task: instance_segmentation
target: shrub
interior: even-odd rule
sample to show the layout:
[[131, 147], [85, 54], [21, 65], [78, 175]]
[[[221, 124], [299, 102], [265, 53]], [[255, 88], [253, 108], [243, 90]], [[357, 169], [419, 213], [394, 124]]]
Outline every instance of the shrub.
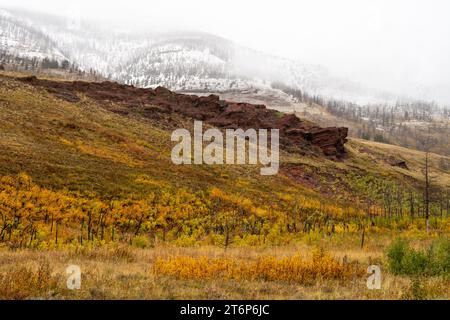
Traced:
[[404, 256], [405, 256], [408, 249], [408, 245], [405, 241], [401, 239], [397, 239], [388, 249], [387, 255], [389, 263], [389, 268], [392, 273], [396, 275], [401, 274], [403, 271], [403, 267], [402, 263]]
[[283, 281], [304, 284], [308, 284], [312, 283], [318, 279], [326, 279], [347, 280], [363, 275], [365, 270], [358, 265], [338, 261], [320, 249], [312, 252], [312, 259], [303, 259], [298, 255], [287, 257], [279, 258], [272, 256], [263, 256], [256, 260], [236, 259], [224, 257], [220, 258], [180, 256], [174, 256], [167, 258], [157, 258], [153, 266], [153, 271], [159, 275], [171, 276], [182, 279], [214, 279], [243, 280]]
[[49, 261], [38, 261], [36, 266], [18, 266], [8, 274], [0, 274], [0, 299], [11, 299], [15, 300], [20, 299], [44, 297], [47, 292], [58, 289], [56, 279], [51, 276], [52, 271], [48, 262]]
[[430, 248], [430, 258], [429, 271], [434, 274], [444, 274], [450, 277], [450, 238], [439, 238], [434, 242]]
[[416, 250], [410, 247], [408, 243], [404, 240], [399, 239], [392, 243], [387, 250], [387, 256], [390, 270], [393, 274], [398, 275], [421, 276], [421, 275], [430, 276], [450, 276], [450, 238], [446, 237], [447, 238], [439, 238], [434, 241], [427, 250]]
[[137, 236], [133, 238], [132, 242], [133, 246], [139, 248], [144, 249], [150, 247], [150, 242], [148, 238], [144, 236]]
[[422, 275], [426, 274], [429, 261], [429, 257], [425, 253], [420, 251], [416, 251], [412, 249], [408, 249], [402, 260], [402, 267], [403, 273], [410, 275]]

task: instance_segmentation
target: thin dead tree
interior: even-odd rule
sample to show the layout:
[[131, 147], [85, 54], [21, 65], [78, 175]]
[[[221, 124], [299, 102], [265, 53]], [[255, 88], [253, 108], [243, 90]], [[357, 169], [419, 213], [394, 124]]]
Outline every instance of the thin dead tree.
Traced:
[[429, 153], [430, 152], [426, 151], [425, 160], [424, 174], [425, 182], [425, 204], [424, 202], [425, 207], [425, 211], [426, 227], [427, 233], [429, 233], [429, 219], [430, 213], [429, 215], [430, 199], [430, 186], [429, 165]]
[[424, 183], [424, 214], [426, 222], [426, 230], [428, 234], [430, 230], [430, 209], [431, 187], [430, 162], [430, 151], [435, 144], [434, 138], [432, 139], [430, 127], [428, 127], [428, 131], [426, 135], [421, 136], [416, 134], [416, 142], [419, 148], [425, 152], [425, 161], [423, 169]]

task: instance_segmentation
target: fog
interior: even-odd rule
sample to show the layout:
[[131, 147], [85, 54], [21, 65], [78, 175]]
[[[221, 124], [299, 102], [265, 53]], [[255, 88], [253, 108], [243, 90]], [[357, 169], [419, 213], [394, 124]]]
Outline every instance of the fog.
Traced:
[[0, 7], [18, 7], [70, 16], [79, 14], [82, 18], [100, 20], [104, 23], [131, 29], [189, 29], [207, 32], [227, 38], [239, 44], [268, 53], [298, 60], [305, 63], [324, 65], [338, 75], [343, 76], [369, 87], [420, 98], [435, 99], [441, 103], [450, 104], [450, 18], [450, 2], [446, 0], [398, 0], [394, 1], [380, 0], [319, 0], [311, 1], [301, 0], [253, 1], [231, 0], [224, 1], [190, 0], [141, 1], [137, 0], [120, 1], [102, 0], [95, 1], [89, 0], [68, 1], [44, 0], [39, 1], [23, 0], [19, 1], [0, 0]]

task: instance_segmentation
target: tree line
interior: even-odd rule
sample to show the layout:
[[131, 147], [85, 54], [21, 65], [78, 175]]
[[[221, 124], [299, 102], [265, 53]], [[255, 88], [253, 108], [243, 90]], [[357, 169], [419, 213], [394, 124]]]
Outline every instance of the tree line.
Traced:
[[82, 70], [76, 63], [71, 62], [67, 59], [61, 60], [46, 57], [42, 59], [37, 57], [28, 57], [11, 54], [6, 51], [0, 51], [0, 70], [13, 71], [38, 73], [46, 73], [54, 71], [57, 72], [61, 72], [65, 75], [92, 79], [96, 81], [103, 79], [103, 77], [93, 69], [86, 71]]
[[418, 140], [430, 135], [435, 139], [431, 151], [445, 155], [450, 155], [450, 106], [439, 106], [433, 102], [422, 101], [404, 102], [399, 101], [394, 105], [382, 104], [375, 104], [361, 105], [346, 101], [325, 98], [319, 95], [311, 95], [301, 90], [288, 87], [280, 83], [273, 83], [272, 87], [279, 89], [293, 97], [298, 101], [309, 105], [316, 104], [324, 107], [329, 114], [352, 123], [350, 134], [358, 138], [385, 143], [389, 143], [424, 151], [423, 147]]
[[427, 197], [395, 184], [365, 181], [365, 187], [359, 187], [367, 197], [359, 203], [341, 204], [298, 194], [275, 194], [273, 200], [260, 202], [241, 194], [230, 193], [218, 188], [197, 192], [162, 188], [140, 199], [134, 197], [115, 199], [101, 198], [94, 194], [82, 194], [70, 192], [66, 190], [54, 191], [37, 186], [27, 174], [21, 174], [15, 177], [6, 176], [0, 177], [0, 241], [19, 247], [35, 247], [44, 244], [51, 245], [117, 242], [131, 243], [136, 237], [144, 236], [150, 239], [175, 242], [179, 244], [212, 243], [227, 247], [235, 243], [244, 242], [251, 244], [281, 244], [302, 234], [319, 233], [332, 237], [337, 232], [364, 232], [371, 227], [408, 229], [413, 226], [420, 226], [430, 214], [433, 219], [427, 228], [437, 228], [449, 218], [450, 195], [449, 191], [437, 193], [430, 189]]

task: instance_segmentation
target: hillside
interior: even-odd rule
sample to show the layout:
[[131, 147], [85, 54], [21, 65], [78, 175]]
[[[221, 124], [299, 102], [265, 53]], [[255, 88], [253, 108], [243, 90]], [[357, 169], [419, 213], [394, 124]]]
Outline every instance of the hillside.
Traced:
[[[196, 191], [217, 187], [233, 193], [264, 199], [263, 204], [276, 193], [281, 194], [326, 196], [323, 201], [341, 205], [346, 201], [357, 199], [363, 208], [372, 183], [381, 188], [389, 183], [416, 194], [419, 202], [422, 184], [423, 153], [392, 146], [352, 139], [345, 147], [338, 128], [321, 129], [313, 124], [295, 119], [288, 115], [280, 117], [278, 112], [256, 108], [252, 105], [225, 102], [214, 96], [202, 98], [173, 94], [164, 89], [140, 89], [109, 83], [62, 82], [32, 78], [1, 77], [1, 141], [2, 149], [0, 171], [2, 175], [15, 175], [25, 171], [41, 187], [85, 193], [92, 190], [102, 199], [130, 196], [141, 197], [162, 187], [177, 188], [183, 187]], [[185, 126], [191, 129], [195, 118], [226, 129], [231, 121], [243, 127], [258, 127], [263, 119], [272, 126], [282, 126], [282, 145], [281, 174], [273, 177], [260, 177], [256, 166], [174, 166], [170, 159], [171, 146], [170, 135], [173, 129]], [[441, 170], [439, 164], [444, 157], [433, 155], [431, 159], [431, 169], [435, 179], [435, 186], [444, 190], [450, 180], [450, 172]], [[355, 183], [356, 176], [368, 181]], [[216, 114], [217, 109], [224, 108], [224, 103], [228, 109]], [[407, 169], [395, 165], [404, 161]], [[380, 198], [378, 206], [382, 207], [384, 199]], [[289, 130], [297, 132], [293, 137]], [[240, 115], [234, 118], [234, 112]]]
[[[424, 140], [431, 132], [432, 140], [431, 151], [443, 155], [450, 155], [449, 136], [449, 108], [430, 101], [417, 101], [411, 98], [365, 88], [349, 80], [338, 77], [322, 66], [305, 64], [300, 61], [265, 54], [212, 34], [191, 31], [163, 32], [151, 29], [129, 30], [125, 28], [111, 27], [85, 20], [77, 21], [60, 16], [15, 9], [0, 9], [0, 70], [15, 71], [52, 75], [72, 80], [99, 81], [106, 79], [143, 88], [154, 88], [161, 86], [179, 92], [190, 92], [202, 95], [214, 93], [240, 101], [262, 100], [268, 107], [285, 112], [295, 112], [303, 118], [324, 126], [348, 126], [350, 137], [393, 144], [420, 150], [425, 150], [419, 140]], [[448, 169], [450, 164], [443, 162], [443, 170]]]
[[0, 48], [2, 52], [7, 50], [9, 54], [12, 54], [18, 57], [24, 57], [42, 59], [46, 58], [62, 60], [66, 58], [57, 47], [56, 43], [38, 29], [29, 24], [23, 22], [12, 14], [0, 8]]
[[[46, 186], [62, 188], [66, 187], [73, 188], [84, 180], [83, 186], [91, 189], [89, 185], [90, 181], [97, 181], [97, 185], [103, 192], [110, 183], [109, 178], [124, 179], [120, 185], [135, 188], [133, 179], [140, 175], [149, 175], [156, 181], [162, 180], [176, 186], [193, 186], [197, 189], [200, 183], [205, 186], [234, 184], [234, 179], [242, 175], [242, 170], [251, 172], [257, 169], [252, 167], [219, 168], [203, 167], [178, 167], [171, 164], [170, 157], [170, 131], [183, 125], [191, 128], [193, 124], [186, 115], [194, 115], [194, 109], [181, 109], [182, 105], [173, 105], [174, 111], [161, 109], [165, 102], [170, 104], [170, 92], [162, 90], [164, 95], [154, 104], [144, 104], [137, 92], [143, 92], [145, 97], [150, 91], [108, 83], [100, 84], [79, 82], [77, 86], [70, 83], [30, 78], [15, 79], [8, 77], [2, 77], [2, 116], [3, 122], [2, 131], [4, 152], [1, 173], [6, 174], [16, 174], [22, 171], [28, 172]], [[264, 183], [282, 183], [281, 178], [269, 179]], [[99, 175], [100, 169], [115, 173]], [[212, 96], [211, 106], [215, 108], [216, 98]], [[66, 174], [74, 177], [75, 181], [64, 178]], [[265, 180], [256, 176], [250, 175], [252, 179]], [[19, 162], [13, 161], [17, 157], [24, 160]], [[145, 185], [136, 187], [145, 189], [150, 187]], [[199, 177], [195, 182], [191, 175]], [[98, 179], [106, 182], [101, 184]], [[210, 109], [211, 104], [205, 104]], [[67, 88], [75, 90], [70, 92]]]
[[[418, 151], [355, 139], [346, 141], [343, 128], [321, 128], [314, 124], [258, 105], [231, 102], [216, 96], [201, 97], [178, 94], [163, 88], [141, 89], [110, 82], [76, 82], [1, 73], [0, 78], [0, 255], [4, 262], [0, 267], [0, 297], [8, 299], [23, 299], [33, 297], [74, 299], [85, 298], [221, 299], [328, 298], [406, 299], [417, 297], [416, 285], [407, 278], [383, 270], [383, 290], [367, 290], [365, 276], [366, 265], [377, 263], [388, 269], [384, 256], [393, 238], [401, 234], [418, 248], [424, 248], [439, 235], [446, 235], [450, 232], [449, 201], [450, 172], [440, 169], [439, 162], [449, 158], [430, 154], [432, 184], [430, 233], [426, 232], [424, 213], [423, 184], [424, 153]], [[261, 176], [257, 165], [173, 165], [170, 156], [173, 144], [170, 140], [172, 129], [182, 127], [192, 129], [194, 119], [200, 119], [223, 130], [234, 123], [249, 127], [267, 124], [280, 127], [283, 132], [279, 175]], [[421, 295], [428, 298], [445, 298], [449, 296], [447, 278], [431, 276], [420, 281]], [[76, 261], [84, 272], [81, 290], [68, 290], [65, 286], [65, 268]], [[445, 259], [445, 242], [437, 244], [437, 251]]]

